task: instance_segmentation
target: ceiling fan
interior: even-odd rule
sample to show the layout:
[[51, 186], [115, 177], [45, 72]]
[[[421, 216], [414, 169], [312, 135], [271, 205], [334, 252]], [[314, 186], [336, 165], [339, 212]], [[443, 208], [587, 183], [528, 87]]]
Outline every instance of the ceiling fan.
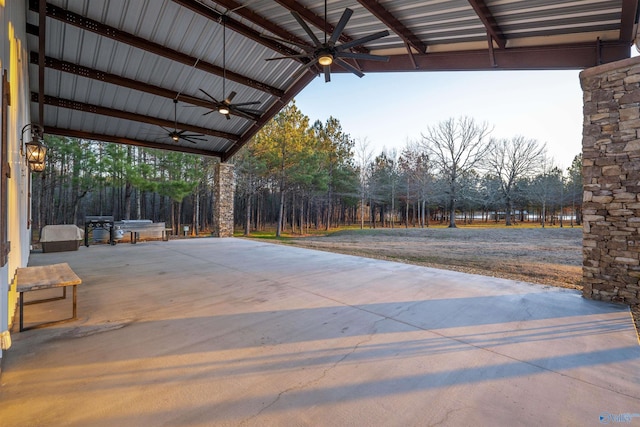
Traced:
[[199, 141], [206, 141], [208, 140], [202, 137], [206, 136], [203, 134], [191, 133], [187, 133], [187, 130], [178, 131], [177, 126], [177, 106], [178, 100], [173, 98], [174, 108], [174, 131], [161, 126], [162, 129], [167, 132], [167, 136], [169, 136], [173, 141], [177, 142], [182, 139], [183, 140], [195, 144]]
[[[215, 98], [204, 90], [202, 89], [198, 89], [202, 92], [209, 98], [210, 98], [213, 105], [213, 109], [202, 115], [206, 115], [216, 111], [225, 116], [227, 120], [231, 119], [230, 115], [236, 115], [251, 120], [255, 121], [259, 118], [261, 111], [255, 109], [247, 108], [247, 106], [260, 104], [262, 101], [257, 101], [238, 103], [232, 103], [232, 101], [236, 95], [236, 91], [232, 91], [227, 97], [220, 101]], [[220, 16], [223, 26], [223, 98], [226, 93], [226, 13]]]
[[342, 58], [380, 61], [387, 62], [390, 57], [363, 53], [355, 53], [347, 50], [389, 35], [388, 29], [341, 44], [336, 44], [344, 30], [353, 13], [352, 9], [346, 8], [328, 40], [327, 37], [326, 27], [327, 1], [325, 0], [325, 21], [324, 42], [320, 41], [300, 15], [294, 11], [290, 12], [314, 43], [312, 47], [276, 37], [264, 35], [263, 36], [280, 42], [290, 44], [304, 50], [305, 53], [297, 55], [289, 55], [266, 59], [267, 61], [285, 59], [299, 59], [308, 61], [296, 74], [297, 76], [317, 64], [322, 65], [326, 83], [330, 81], [331, 64], [335, 63], [346, 70], [351, 72], [359, 77], [363, 77], [364, 73], [347, 62]]

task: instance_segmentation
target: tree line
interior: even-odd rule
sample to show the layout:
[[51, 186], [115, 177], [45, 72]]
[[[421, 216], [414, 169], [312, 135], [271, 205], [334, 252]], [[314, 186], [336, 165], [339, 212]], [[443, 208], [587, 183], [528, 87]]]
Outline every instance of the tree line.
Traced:
[[38, 174], [32, 174], [32, 208], [31, 217], [34, 230], [48, 224], [72, 224], [83, 225], [85, 216], [101, 215], [113, 216], [115, 220], [149, 219], [155, 222], [165, 222], [178, 234], [181, 224], [190, 224], [195, 233], [211, 227], [213, 191], [213, 169], [216, 159], [175, 152], [87, 140], [46, 135], [45, 140], [48, 147], [45, 170]]
[[237, 225], [242, 226], [246, 235], [275, 223], [277, 236], [285, 229], [293, 233], [305, 233], [309, 228], [324, 229], [339, 225], [427, 227], [434, 222], [447, 223], [449, 227], [456, 227], [456, 221], [505, 221], [507, 226], [522, 221], [537, 221], [544, 227], [547, 223], [575, 225], [581, 224], [582, 182], [582, 166], [581, 155], [576, 156], [571, 166], [564, 172], [547, 157], [545, 145], [523, 136], [504, 139], [491, 138], [491, 127], [467, 117], [449, 119], [428, 127], [420, 140], [407, 142], [401, 150], [385, 150], [374, 156], [366, 140], [355, 140], [343, 130], [338, 119], [331, 117], [324, 123], [317, 121], [313, 124], [292, 102], [256, 135], [235, 157], [237, 179], [236, 206]]
[[[521, 135], [506, 139], [492, 139], [490, 126], [467, 117], [452, 118], [427, 127], [419, 140], [407, 142], [401, 150], [386, 150], [374, 155], [366, 140], [356, 140], [343, 130], [340, 121], [334, 117], [312, 123], [292, 102], [263, 127], [233, 158], [236, 179], [235, 206], [236, 227], [243, 229], [245, 234], [275, 226], [278, 237], [284, 232], [303, 234], [310, 230], [357, 224], [361, 227], [427, 227], [435, 222], [455, 227], [457, 222], [503, 221], [508, 225], [524, 221], [538, 221], [542, 227], [549, 223], [580, 225], [582, 200], [581, 155], [576, 156], [568, 170], [561, 170], [547, 157], [545, 145]], [[155, 222], [166, 222], [177, 234], [183, 225], [189, 225], [192, 234], [206, 233], [211, 229], [215, 158], [72, 138], [46, 135], [49, 149], [44, 172], [32, 175], [32, 219], [35, 230], [47, 224], [83, 224], [85, 215], [110, 215], [117, 219], [149, 219]]]

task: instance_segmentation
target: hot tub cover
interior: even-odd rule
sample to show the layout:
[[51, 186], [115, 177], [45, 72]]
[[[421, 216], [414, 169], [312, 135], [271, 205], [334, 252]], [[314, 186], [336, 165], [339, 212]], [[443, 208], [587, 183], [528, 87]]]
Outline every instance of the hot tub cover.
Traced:
[[47, 225], [42, 228], [40, 239], [41, 243], [48, 242], [73, 241], [79, 241], [84, 239], [84, 231], [75, 225]]

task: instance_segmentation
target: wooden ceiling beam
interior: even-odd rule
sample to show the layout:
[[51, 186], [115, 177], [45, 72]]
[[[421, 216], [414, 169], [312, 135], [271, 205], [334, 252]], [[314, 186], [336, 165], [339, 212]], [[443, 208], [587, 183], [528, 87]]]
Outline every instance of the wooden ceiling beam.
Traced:
[[[136, 90], [170, 99], [176, 99], [179, 101], [209, 109], [214, 109], [213, 104], [209, 101], [180, 93], [176, 91], [159, 87], [146, 83], [82, 66], [65, 61], [58, 60], [47, 56], [45, 59], [45, 67], [67, 73], [87, 78], [112, 84], [130, 89]], [[31, 52], [29, 61], [33, 64], [38, 64], [39, 60], [39, 55], [35, 52]], [[257, 120], [260, 116], [247, 113], [253, 120]]]
[[[155, 54], [191, 67], [195, 67], [201, 70], [221, 77], [225, 75], [228, 79], [243, 85], [280, 97], [285, 92], [280, 89], [271, 86], [265, 83], [257, 81], [229, 70], [223, 70], [223, 68], [183, 53], [109, 26], [47, 3], [46, 6], [47, 16], [60, 21], [114, 40]], [[38, 0], [30, 0], [31, 11], [35, 6], [37, 12]]]
[[[176, 123], [173, 121], [144, 115], [111, 108], [94, 105], [66, 99], [45, 95], [43, 104], [52, 106], [105, 116], [161, 126], [169, 129], [173, 129], [177, 126], [178, 130], [182, 130], [194, 132], [235, 141], [239, 139], [240, 135], [215, 130], [183, 123]], [[32, 92], [31, 97], [32, 102], [39, 102], [38, 93]]]
[[421, 54], [426, 53], [426, 45], [401, 22], [393, 15], [381, 6], [377, 1], [369, 0], [358, 0], [360, 4], [392, 31], [398, 35], [404, 42]]
[[148, 148], [172, 151], [222, 158], [225, 153], [200, 149], [194, 147], [171, 144], [165, 144], [115, 136], [88, 132], [71, 129], [65, 129], [49, 126], [45, 126], [43, 131], [47, 134], [78, 138], [106, 142], [137, 146]]
[[[327, 21], [325, 29], [325, 17], [317, 15], [305, 7], [295, 0], [274, 0], [279, 4], [289, 10], [298, 13], [303, 19], [303, 20], [319, 29], [324, 33], [331, 35], [336, 27]], [[346, 43], [355, 40], [343, 31], [339, 39], [342, 43]], [[351, 50], [363, 53], [369, 53], [368, 49], [362, 46], [357, 46]], [[323, 37], [318, 39], [323, 40]]]
[[486, 28], [487, 32], [500, 48], [503, 49], [506, 47], [506, 40], [496, 20], [486, 4], [484, 0], [468, 0], [468, 1]]

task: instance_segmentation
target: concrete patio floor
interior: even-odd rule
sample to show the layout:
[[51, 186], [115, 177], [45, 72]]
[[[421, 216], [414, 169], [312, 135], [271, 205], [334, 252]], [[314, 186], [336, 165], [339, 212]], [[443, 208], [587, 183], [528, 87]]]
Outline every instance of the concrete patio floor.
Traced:
[[[78, 290], [78, 320], [58, 326], [12, 334], [13, 346], [4, 356], [0, 390], [0, 424], [4, 426], [339, 426], [435, 426], [600, 425], [629, 419], [628, 425], [640, 425], [640, 346], [628, 307], [582, 299], [576, 291], [239, 239], [198, 239], [82, 247], [76, 252], [32, 253], [30, 266], [67, 262], [84, 281]], [[26, 307], [26, 322], [66, 316], [70, 311], [69, 300]]]

